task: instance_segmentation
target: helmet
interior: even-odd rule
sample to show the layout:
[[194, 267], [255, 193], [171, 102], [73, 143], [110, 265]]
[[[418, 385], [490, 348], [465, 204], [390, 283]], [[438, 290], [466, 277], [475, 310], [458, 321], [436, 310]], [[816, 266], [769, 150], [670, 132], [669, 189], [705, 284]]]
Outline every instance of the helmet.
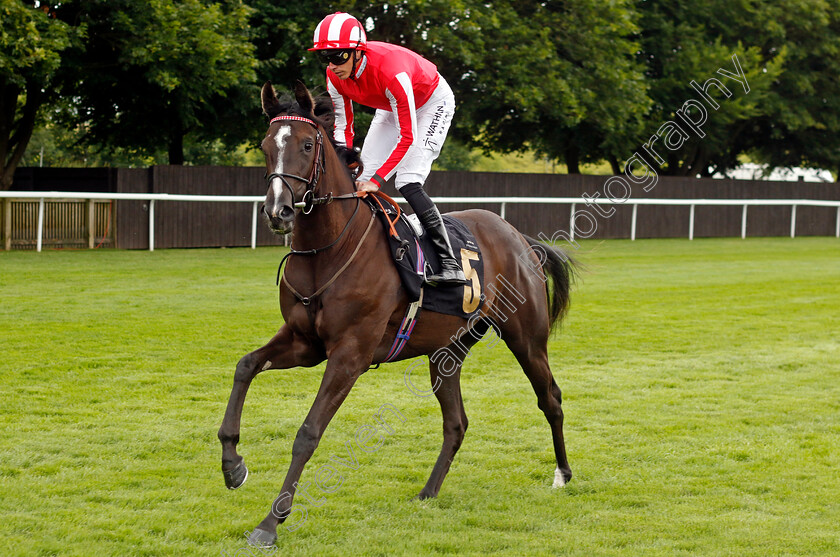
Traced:
[[313, 47], [309, 51], [336, 49], [353, 49], [366, 50], [366, 36], [363, 26], [355, 17], [343, 12], [337, 12], [325, 17], [318, 25], [315, 30], [313, 40]]

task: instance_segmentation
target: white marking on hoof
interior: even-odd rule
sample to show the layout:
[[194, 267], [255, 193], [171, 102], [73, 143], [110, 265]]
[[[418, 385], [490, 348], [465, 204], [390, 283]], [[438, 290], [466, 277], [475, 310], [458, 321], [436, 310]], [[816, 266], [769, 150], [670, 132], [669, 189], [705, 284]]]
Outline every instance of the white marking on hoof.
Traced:
[[262, 366], [262, 371], [266, 371], [267, 370], [271, 367], [272, 363], [270, 360], [267, 360], [263, 367]]
[[565, 481], [562, 473], [558, 466], [555, 471], [554, 477], [554, 481], [552, 487], [553, 488], [561, 488], [565, 486]]

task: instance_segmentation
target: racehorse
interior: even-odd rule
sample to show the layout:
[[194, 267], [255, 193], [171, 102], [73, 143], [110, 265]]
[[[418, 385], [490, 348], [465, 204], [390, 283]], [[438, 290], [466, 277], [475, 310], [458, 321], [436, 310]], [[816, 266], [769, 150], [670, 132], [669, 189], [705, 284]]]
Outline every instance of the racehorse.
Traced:
[[[280, 492], [266, 518], [250, 534], [249, 543], [266, 547], [276, 542], [276, 527], [289, 516], [298, 480], [329, 423], [359, 377], [370, 368], [386, 359], [409, 302], [390, 254], [386, 233], [369, 233], [376, 217], [368, 204], [362, 201], [347, 163], [356, 153], [334, 142], [324, 119], [316, 117], [313, 97], [301, 82], [294, 89], [295, 100], [279, 101], [270, 81], [261, 88], [262, 109], [271, 122], [261, 146], [265, 156], [268, 185], [263, 211], [270, 228], [279, 235], [293, 231], [292, 256], [288, 259], [280, 286], [280, 307], [285, 323], [266, 345], [244, 356], [236, 367], [233, 387], [218, 436], [222, 445], [222, 469], [228, 489], [239, 488], [247, 479], [247, 469], [236, 449], [240, 434], [240, 419], [246, 393], [253, 378], [264, 370], [314, 366], [327, 359], [326, 367], [317, 395], [293, 443], [291, 463]], [[463, 354], [492, 328], [513, 353], [531, 383], [551, 431], [556, 459], [553, 487], [561, 487], [571, 479], [562, 430], [561, 392], [550, 371], [546, 345], [552, 328], [562, 320], [568, 308], [570, 285], [575, 273], [574, 262], [562, 251], [524, 236], [498, 215], [481, 209], [450, 213], [472, 232], [483, 256], [485, 276], [502, 278], [521, 304], [516, 308], [500, 289], [484, 289], [482, 310], [469, 319], [425, 310], [398, 359], [414, 358], [451, 347], [451, 354]], [[427, 482], [418, 495], [420, 499], [436, 497], [469, 425], [460, 391], [461, 360], [430, 358], [430, 376], [443, 416], [443, 446]]]

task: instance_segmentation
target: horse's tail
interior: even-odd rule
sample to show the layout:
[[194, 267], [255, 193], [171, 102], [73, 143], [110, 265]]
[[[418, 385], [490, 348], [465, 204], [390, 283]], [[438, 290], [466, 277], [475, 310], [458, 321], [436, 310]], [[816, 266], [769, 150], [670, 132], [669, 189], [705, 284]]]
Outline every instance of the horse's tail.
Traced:
[[561, 323], [566, 314], [570, 304], [570, 289], [577, 275], [578, 263], [569, 255], [560, 249], [544, 243], [528, 236], [524, 235], [533, 252], [541, 262], [546, 278], [545, 284], [547, 297], [549, 304], [550, 330], [554, 329], [557, 324]]

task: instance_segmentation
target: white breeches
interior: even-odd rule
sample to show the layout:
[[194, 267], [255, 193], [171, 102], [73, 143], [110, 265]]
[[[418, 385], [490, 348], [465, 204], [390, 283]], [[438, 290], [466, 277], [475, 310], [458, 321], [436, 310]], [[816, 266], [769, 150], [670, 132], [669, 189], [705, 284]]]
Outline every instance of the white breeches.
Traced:
[[[396, 169], [395, 185], [397, 189], [409, 183], [416, 182], [424, 184], [434, 161], [438, 157], [448, 132], [455, 109], [455, 100], [451, 89], [446, 81], [441, 76], [438, 86], [428, 101], [423, 106], [416, 108], [417, 122], [417, 136]], [[361, 155], [364, 170], [358, 179], [369, 180], [388, 158], [400, 139], [400, 132], [394, 112], [378, 109], [375, 113], [362, 148]]]

